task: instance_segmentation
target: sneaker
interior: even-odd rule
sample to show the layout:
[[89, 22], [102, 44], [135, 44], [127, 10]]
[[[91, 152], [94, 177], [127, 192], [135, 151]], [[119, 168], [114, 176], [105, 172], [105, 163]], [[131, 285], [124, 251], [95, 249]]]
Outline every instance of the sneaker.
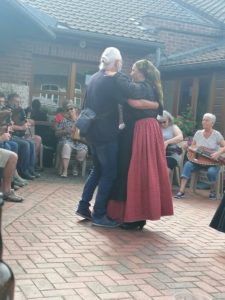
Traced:
[[90, 209], [82, 209], [78, 208], [75, 213], [77, 213], [75, 214], [85, 219], [92, 220], [92, 218]]
[[15, 177], [13, 180], [14, 185], [16, 185], [20, 187], [26, 186], [25, 185], [25, 183], [21, 180], [19, 180], [19, 179]]
[[105, 215], [106, 216], [104, 216], [100, 218], [92, 218], [92, 225], [102, 227], [111, 228], [115, 228], [120, 226], [120, 224], [115, 221], [111, 220]]
[[4, 192], [3, 196], [4, 201], [13, 202], [17, 202], [15, 203], [22, 202], [24, 200], [23, 197], [20, 196], [15, 194], [13, 190], [9, 191], [11, 192], [5, 193]]
[[175, 198], [179, 199], [184, 198], [185, 193], [184, 195], [184, 193], [179, 191], [174, 197]]
[[216, 198], [216, 193], [214, 192], [210, 192], [209, 197], [209, 199], [215, 200]]

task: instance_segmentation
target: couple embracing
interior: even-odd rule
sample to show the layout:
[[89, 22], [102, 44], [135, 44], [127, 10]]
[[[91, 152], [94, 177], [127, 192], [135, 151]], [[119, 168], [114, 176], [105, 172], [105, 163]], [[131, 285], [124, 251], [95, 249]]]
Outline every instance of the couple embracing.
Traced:
[[[99, 71], [93, 75], [87, 88], [85, 106], [93, 110], [97, 116], [87, 134], [86, 138], [90, 145], [93, 161], [93, 167], [85, 184], [76, 212], [81, 217], [92, 220], [92, 225], [113, 228], [119, 226], [125, 229], [143, 228], [147, 220], [158, 220], [162, 216], [173, 215], [172, 197], [161, 130], [156, 119], [157, 115], [162, 113], [163, 96], [159, 71], [150, 61], [144, 59], [134, 63], [131, 72], [132, 80], [120, 71], [122, 66], [122, 58], [120, 52], [117, 48], [109, 47], [102, 53]], [[124, 130], [119, 130], [119, 105], [123, 105], [123, 117], [125, 125]], [[90, 210], [90, 202], [97, 187], [98, 187], [92, 214]]]

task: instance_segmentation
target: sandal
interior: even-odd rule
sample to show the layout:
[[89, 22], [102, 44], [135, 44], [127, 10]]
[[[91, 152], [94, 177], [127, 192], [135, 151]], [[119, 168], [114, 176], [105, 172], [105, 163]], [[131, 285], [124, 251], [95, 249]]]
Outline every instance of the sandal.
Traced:
[[73, 176], [78, 176], [79, 174], [78, 175], [78, 170], [77, 169], [73, 169]]
[[23, 201], [24, 199], [24, 198], [15, 194], [13, 190], [9, 191], [11, 192], [5, 193], [4, 192], [3, 197], [4, 201], [13, 202], [14, 202], [18, 203]]

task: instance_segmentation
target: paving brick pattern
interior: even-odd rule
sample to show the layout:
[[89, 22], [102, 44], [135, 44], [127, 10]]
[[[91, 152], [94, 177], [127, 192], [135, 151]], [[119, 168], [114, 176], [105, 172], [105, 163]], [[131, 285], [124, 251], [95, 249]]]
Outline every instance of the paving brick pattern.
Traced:
[[[207, 200], [207, 191], [201, 191], [198, 195], [188, 194], [185, 200], [174, 200], [175, 210], [175, 215], [155, 222], [148, 221], [147, 225], [143, 231], [125, 231], [121, 229], [110, 229], [96, 228], [88, 221], [83, 221], [74, 214], [74, 208], [82, 189], [83, 182], [78, 179], [60, 179], [50, 172], [45, 172], [42, 178], [37, 180], [19, 191], [27, 198], [22, 204], [6, 203], [3, 209], [4, 260], [12, 267], [16, 278], [16, 285], [15, 300], [33, 299], [38, 300], [48, 299], [57, 300], [138, 299], [170, 300], [193, 299], [201, 300], [218, 299], [225, 299], [225, 235], [207, 227], [219, 202]], [[188, 299], [187, 294], [196, 295]]]

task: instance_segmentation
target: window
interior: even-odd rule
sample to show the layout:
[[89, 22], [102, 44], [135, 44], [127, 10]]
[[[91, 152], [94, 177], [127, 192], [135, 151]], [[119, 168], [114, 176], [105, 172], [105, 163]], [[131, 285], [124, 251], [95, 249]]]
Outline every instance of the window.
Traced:
[[197, 102], [196, 116], [196, 120], [197, 122], [201, 122], [203, 114], [207, 112], [208, 108], [209, 98], [210, 89], [210, 85], [211, 79], [208, 77], [204, 77], [199, 79], [199, 90]]
[[46, 102], [51, 102], [45, 104], [54, 104], [58, 105], [59, 99], [59, 89], [58, 85], [54, 84], [45, 84], [41, 85], [41, 90], [40, 97], [46, 99]]
[[184, 79], [181, 81], [180, 98], [179, 105], [178, 114], [180, 114], [186, 111], [187, 110], [187, 106], [191, 106], [192, 93], [193, 79]]

